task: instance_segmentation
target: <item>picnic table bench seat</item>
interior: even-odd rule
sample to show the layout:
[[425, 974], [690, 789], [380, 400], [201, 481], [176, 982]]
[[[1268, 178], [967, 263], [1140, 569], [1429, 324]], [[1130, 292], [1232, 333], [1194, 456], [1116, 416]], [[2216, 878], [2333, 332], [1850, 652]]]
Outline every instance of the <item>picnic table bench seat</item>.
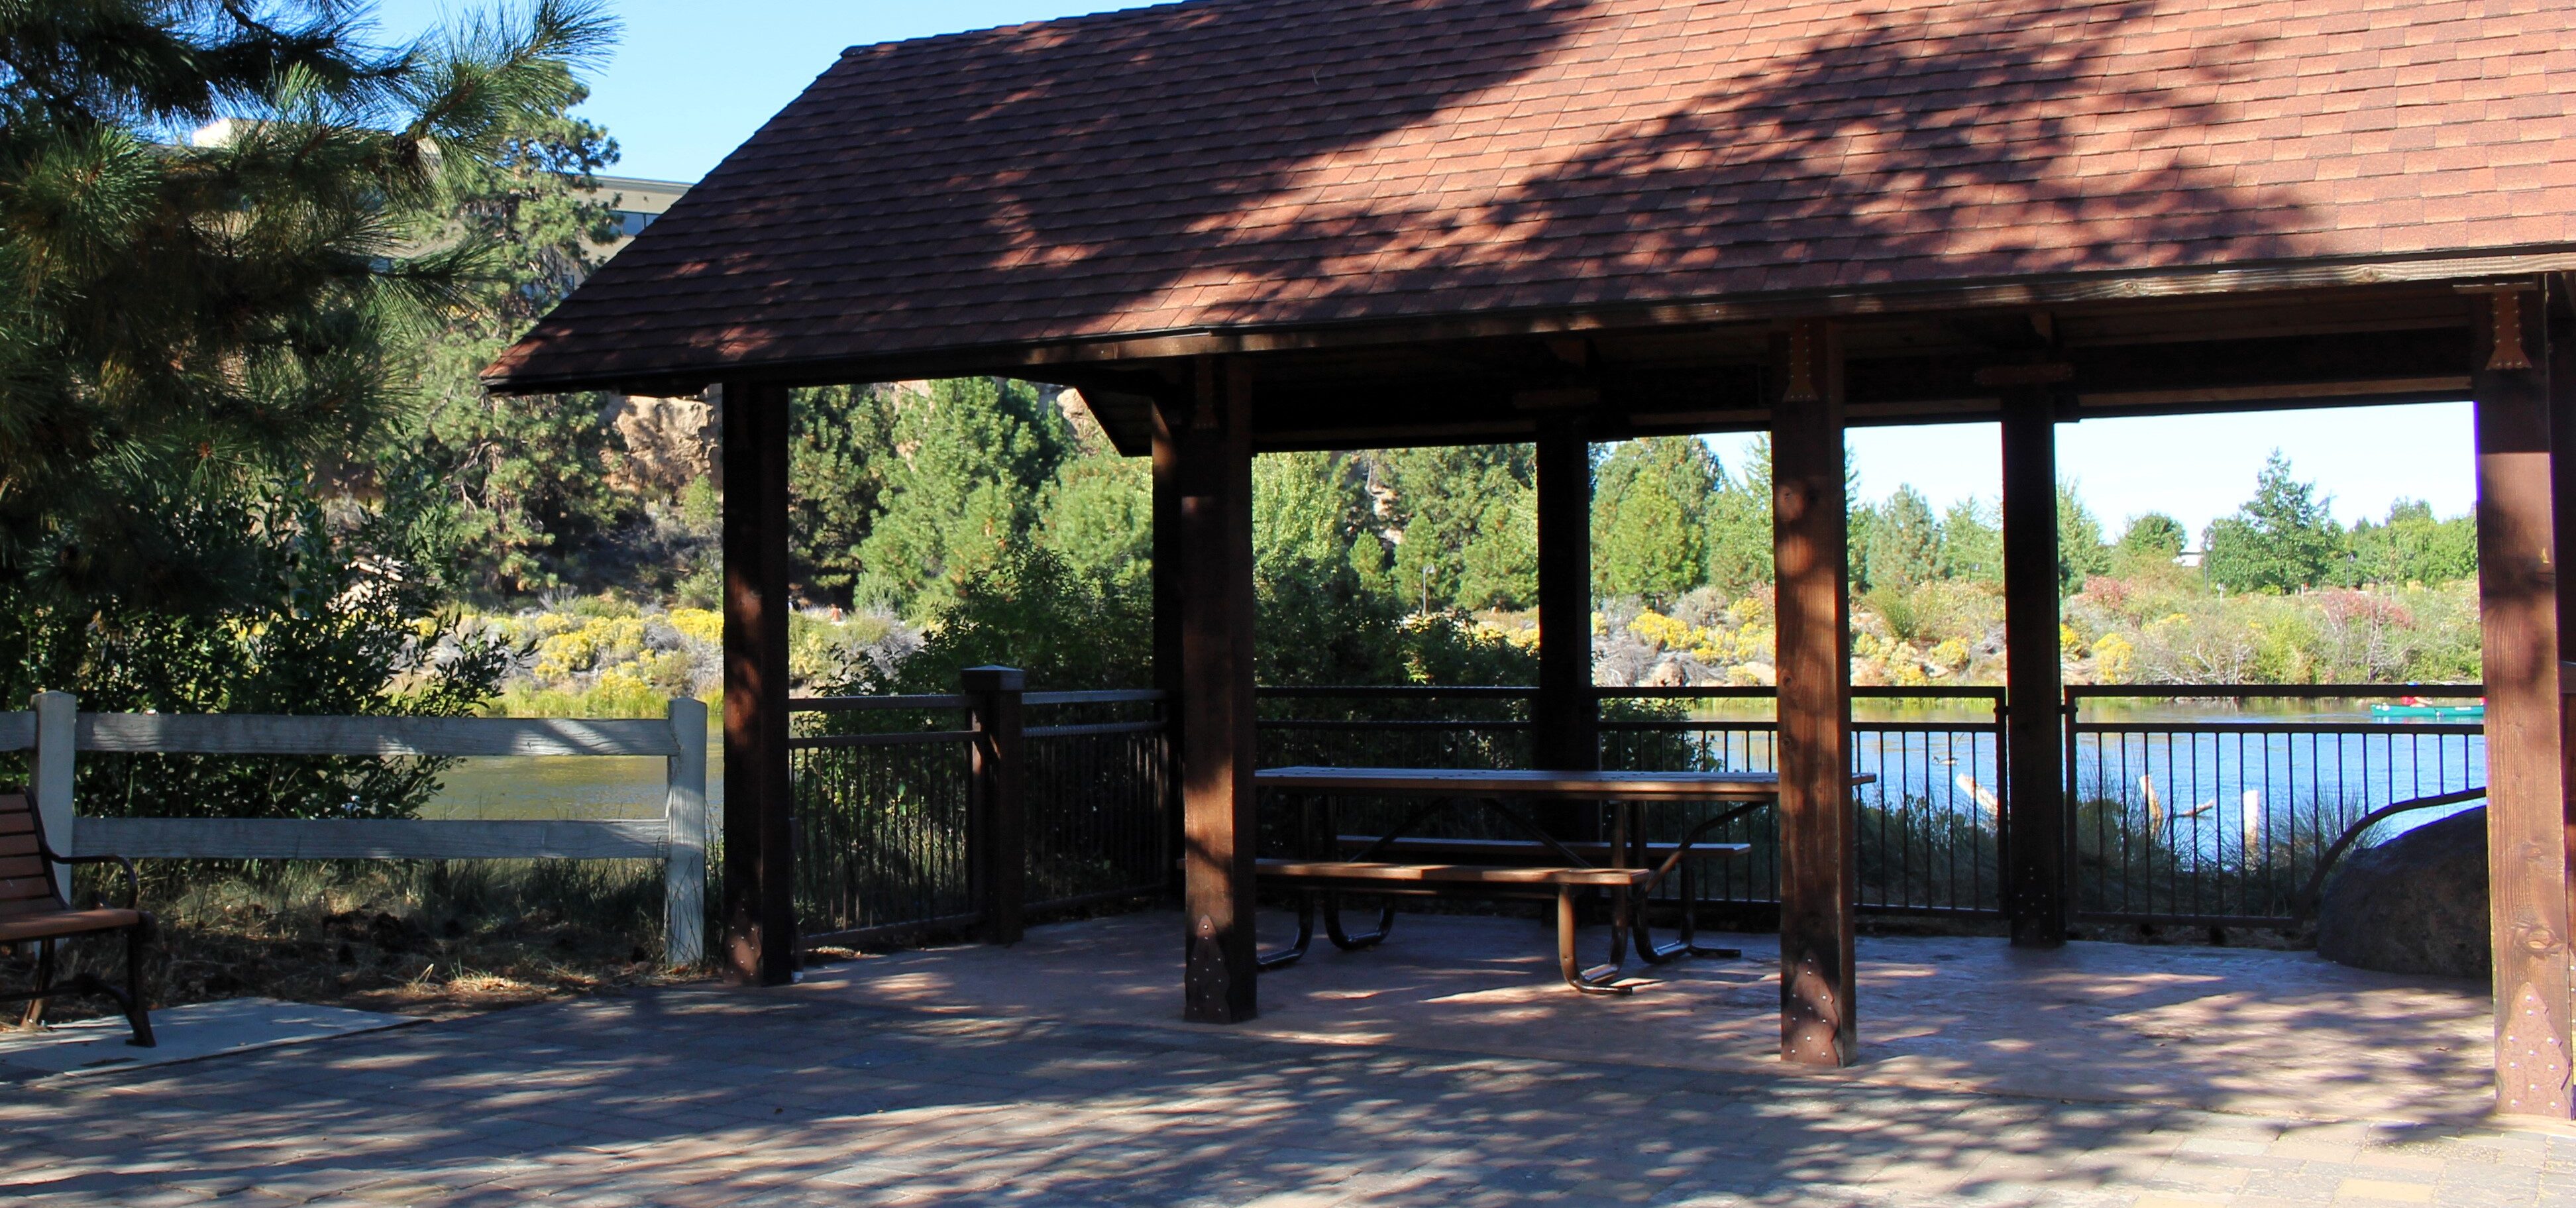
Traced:
[[[133, 1030], [129, 1044], [153, 1048], [155, 1042], [141, 985], [141, 953], [156, 929], [153, 916], [138, 908], [139, 886], [132, 863], [120, 855], [66, 856], [53, 851], [45, 840], [41, 819], [24, 792], [0, 793], [0, 943], [15, 947], [31, 943], [39, 946], [35, 990], [0, 994], [0, 1002], [29, 1002], [25, 1022], [39, 1023], [44, 1002], [53, 996], [80, 995], [104, 997], [116, 1002]], [[85, 971], [55, 987], [55, 942], [67, 938], [124, 931], [126, 942], [126, 987], [122, 990]], [[51, 866], [109, 862], [120, 866], [128, 896], [125, 907], [74, 908], [60, 893]]]
[[[1460, 769], [1296, 767], [1259, 770], [1255, 786], [1327, 800], [1336, 795], [1407, 798], [1426, 802], [1391, 832], [1377, 836], [1340, 834], [1328, 824], [1308, 842], [1308, 857], [1255, 860], [1256, 879], [1298, 893], [1298, 936], [1289, 948], [1258, 956], [1260, 969], [1277, 969], [1300, 960], [1310, 947], [1318, 898], [1334, 945], [1347, 950], [1372, 946], [1386, 938], [1394, 922], [1393, 897], [1413, 895], [1555, 898], [1559, 969], [1569, 987], [1591, 994], [1626, 993], [1617, 981], [1630, 940], [1650, 964], [1690, 955], [1739, 956], [1734, 949], [1704, 948], [1691, 941], [1689, 909], [1684, 908], [1681, 940], [1658, 946], [1645, 933], [1644, 900], [1668, 873], [1682, 875], [1685, 900], [1692, 857], [1741, 857], [1751, 850], [1748, 844], [1700, 842], [1712, 825], [1777, 798], [1777, 777], [1758, 773], [1640, 773]], [[1505, 803], [1604, 801], [1619, 805], [1609, 842], [1568, 841], [1546, 834]], [[1418, 837], [1404, 833], [1447, 801], [1481, 801], [1534, 838], [1524, 840]], [[1645, 801], [1728, 803], [1737, 807], [1696, 824], [1680, 842], [1635, 843], [1634, 806]], [[1582, 969], [1575, 948], [1578, 897], [1595, 890], [1611, 893], [1612, 964]], [[1347, 893], [1381, 897], [1377, 929], [1353, 936], [1341, 924], [1338, 896]]]

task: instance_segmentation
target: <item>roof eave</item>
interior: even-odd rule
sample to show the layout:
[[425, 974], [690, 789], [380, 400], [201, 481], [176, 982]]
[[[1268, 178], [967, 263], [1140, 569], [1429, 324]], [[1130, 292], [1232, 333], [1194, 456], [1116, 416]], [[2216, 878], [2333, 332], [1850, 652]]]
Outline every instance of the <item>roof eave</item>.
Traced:
[[724, 361], [597, 372], [485, 372], [482, 383], [495, 394], [530, 395], [606, 389], [653, 396], [694, 393], [717, 381], [743, 379], [810, 385], [992, 373], [1048, 381], [1047, 369], [1181, 358], [1449, 340], [1716, 325], [1785, 319], [2064, 305], [2576, 272], [2576, 243], [2497, 249], [2460, 249], [2407, 256], [2275, 261], [2257, 264], [2051, 275], [1974, 281], [1809, 290], [1720, 298], [1216, 327], [1203, 326], [1111, 335], [969, 345], [881, 354]]

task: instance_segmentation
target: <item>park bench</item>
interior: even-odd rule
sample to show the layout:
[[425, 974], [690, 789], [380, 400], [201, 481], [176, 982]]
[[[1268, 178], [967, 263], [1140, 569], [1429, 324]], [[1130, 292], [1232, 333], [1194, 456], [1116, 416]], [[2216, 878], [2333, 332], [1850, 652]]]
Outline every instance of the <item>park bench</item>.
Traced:
[[[46, 842], [40, 816], [23, 792], [0, 793], [0, 941], [15, 951], [30, 943], [38, 946], [36, 986], [32, 991], [0, 994], [0, 1002], [28, 1001], [27, 1023], [39, 1023], [44, 1002], [49, 998], [70, 995], [106, 997], [118, 1003], [132, 1028], [130, 1044], [150, 1048], [155, 1042], [141, 986], [141, 952], [156, 928], [153, 916], [138, 909], [139, 885], [132, 863], [120, 855], [68, 856], [54, 852]], [[87, 971], [77, 974], [59, 989], [54, 986], [56, 944], [63, 939], [123, 932], [126, 940], [126, 988], [121, 991]], [[120, 866], [127, 892], [126, 907], [75, 909], [61, 895], [51, 866], [110, 862]]]

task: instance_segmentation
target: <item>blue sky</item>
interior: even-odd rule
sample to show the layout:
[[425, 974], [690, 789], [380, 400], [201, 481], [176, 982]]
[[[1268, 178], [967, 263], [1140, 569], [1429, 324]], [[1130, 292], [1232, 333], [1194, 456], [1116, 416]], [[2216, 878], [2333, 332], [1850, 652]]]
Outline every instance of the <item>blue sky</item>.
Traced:
[[[1132, 6], [1112, 0], [861, 0], [830, 4], [814, 0], [610, 0], [627, 32], [583, 112], [616, 135], [625, 154], [617, 173], [691, 181], [704, 174], [850, 46]], [[2060, 427], [2060, 462], [2114, 533], [2128, 517], [2154, 509], [2174, 514], [2194, 533], [2250, 496], [2256, 472], [2272, 448], [2284, 450], [2300, 473], [2332, 495], [2339, 518], [2378, 517], [2399, 497], [2424, 498], [2445, 515], [2468, 511], [2474, 492], [2468, 410], [2463, 404], [2143, 420], [2098, 420]], [[1993, 497], [1999, 477], [1997, 438], [1992, 425], [1864, 430], [1853, 434], [1864, 495], [1878, 498], [1909, 482], [1943, 506], [1962, 496]], [[378, 9], [387, 35], [408, 37], [461, 7], [432, 0], [389, 0]], [[1712, 441], [1730, 466], [1739, 460], [1742, 440], [1722, 437]]]

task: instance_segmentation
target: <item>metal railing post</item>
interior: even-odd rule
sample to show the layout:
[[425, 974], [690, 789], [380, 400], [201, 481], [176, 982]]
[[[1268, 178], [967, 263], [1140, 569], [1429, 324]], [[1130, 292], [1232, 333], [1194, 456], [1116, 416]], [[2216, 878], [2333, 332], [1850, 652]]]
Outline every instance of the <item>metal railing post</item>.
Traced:
[[700, 700], [684, 697], [670, 700], [667, 713], [677, 751], [667, 758], [665, 817], [667, 832], [665, 863], [666, 930], [666, 963], [676, 967], [697, 966], [705, 957], [706, 846], [709, 822], [706, 790], [708, 706]]
[[[76, 853], [74, 794], [77, 700], [71, 693], [45, 690], [32, 695], [30, 704], [35, 714], [36, 736], [30, 764], [33, 798], [47, 841], [60, 854]], [[71, 894], [69, 866], [55, 865], [53, 872], [58, 893], [68, 901]]]
[[976, 734], [971, 749], [968, 833], [975, 897], [983, 913], [987, 940], [1002, 944], [1016, 943], [1022, 936], [1026, 877], [1025, 802], [1024, 671], [1010, 667], [987, 666], [962, 669], [961, 690], [968, 699], [968, 728]]

